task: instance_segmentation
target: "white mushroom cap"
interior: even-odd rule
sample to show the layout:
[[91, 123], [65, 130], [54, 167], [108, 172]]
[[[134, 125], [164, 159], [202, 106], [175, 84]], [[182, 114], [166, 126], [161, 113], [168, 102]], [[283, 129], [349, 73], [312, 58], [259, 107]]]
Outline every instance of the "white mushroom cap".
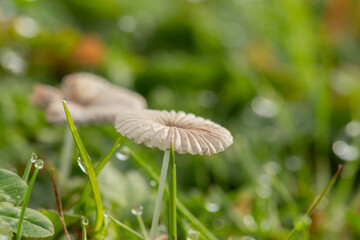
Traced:
[[37, 84], [35, 87], [35, 91], [32, 96], [32, 100], [35, 105], [41, 106], [46, 108], [45, 112], [47, 120], [52, 123], [64, 123], [67, 121], [62, 104], [62, 98], [66, 97], [69, 101], [67, 105], [74, 121], [77, 123], [114, 122], [116, 115], [126, 110], [140, 109], [145, 108], [147, 104], [145, 99], [137, 93], [110, 83], [101, 77], [90, 73], [82, 72], [65, 76], [59, 89], [45, 85]]
[[116, 117], [115, 126], [116, 130], [122, 135], [131, 139], [137, 143], [141, 143], [152, 148], [158, 148], [164, 151], [169, 150], [171, 141], [175, 152], [182, 154], [189, 153], [193, 155], [197, 154], [206, 155], [211, 155], [215, 153], [223, 151], [233, 143], [233, 138], [231, 134], [228, 130], [213, 122], [204, 118], [195, 116], [194, 114], [187, 114], [183, 112], [151, 110], [139, 110], [137, 111], [130, 111], [120, 114]]

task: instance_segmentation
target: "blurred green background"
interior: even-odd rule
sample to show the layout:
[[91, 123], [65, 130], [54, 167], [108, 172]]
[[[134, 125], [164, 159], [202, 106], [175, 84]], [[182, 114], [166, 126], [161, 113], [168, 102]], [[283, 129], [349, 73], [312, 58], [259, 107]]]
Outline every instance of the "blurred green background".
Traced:
[[[251, 235], [258, 239], [283, 239], [291, 228], [296, 214], [305, 212], [312, 199], [327, 183], [340, 162], [345, 165], [338, 183], [313, 217], [310, 232], [311, 239], [360, 239], [359, 213], [360, 195], [358, 182], [360, 131], [360, 2], [348, 0], [231, 0], [227, 1], [207, 0], [165, 1], [87, 0], [0, 0], [0, 167], [22, 172], [32, 152], [36, 152], [49, 165], [57, 165], [66, 126], [54, 126], [46, 122], [43, 111], [33, 106], [29, 100], [35, 81], [57, 87], [66, 74], [81, 71], [96, 73], [114, 83], [137, 91], [147, 99], [149, 107], [153, 109], [181, 110], [211, 119], [229, 129], [234, 137], [234, 145], [223, 153], [209, 157], [177, 155], [179, 194], [191, 211], [217, 235], [222, 238]], [[113, 179], [105, 179], [104, 192], [112, 190], [111, 184], [121, 181], [119, 194], [109, 198], [109, 207], [119, 212], [127, 212], [136, 202], [148, 207], [144, 216], [147, 225], [151, 221], [152, 203], [146, 196], [151, 190], [148, 176], [129, 161], [118, 161], [115, 157], [112, 164], [117, 166]], [[94, 160], [105, 154], [118, 135], [112, 125], [80, 127], [80, 133]], [[48, 174], [44, 170], [30, 202], [34, 207], [55, 208], [55, 201], [49, 199], [51, 188]], [[72, 177], [80, 182], [63, 193], [65, 207], [70, 209], [76, 198], [76, 186], [81, 187], [85, 179], [74, 162]], [[123, 140], [160, 166], [161, 152]], [[131, 215], [121, 217], [136, 222]]]

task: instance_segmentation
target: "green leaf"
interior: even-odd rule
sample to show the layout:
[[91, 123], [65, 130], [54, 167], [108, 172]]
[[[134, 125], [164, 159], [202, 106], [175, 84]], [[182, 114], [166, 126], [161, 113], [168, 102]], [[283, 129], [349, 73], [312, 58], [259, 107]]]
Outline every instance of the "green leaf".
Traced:
[[10, 171], [4, 169], [0, 169], [0, 201], [12, 202], [17, 203], [21, 202], [24, 198], [26, 193], [27, 187], [27, 185], [25, 181], [20, 177], [14, 173]]
[[[26, 237], [37, 238], [42, 238], [54, 235], [54, 228], [52, 223], [46, 216], [39, 212], [30, 208], [26, 208], [25, 215], [23, 223], [22, 236]], [[8, 208], [4, 208], [0, 209], [0, 224], [3, 225], [7, 229], [17, 233], [17, 227], [21, 210], [21, 207], [10, 207]]]
[[[52, 237], [55, 237], [62, 233], [63, 231], [63, 229], [59, 215], [55, 212], [51, 210], [47, 210], [41, 209], [39, 211], [49, 218], [49, 219], [52, 223], [54, 227], [54, 236]], [[64, 219], [67, 227], [71, 226], [72, 225], [81, 221], [81, 216], [79, 215], [72, 215], [65, 213], [64, 214]]]
[[103, 226], [104, 222], [103, 209], [101, 196], [97, 181], [95, 172], [89, 156], [84, 145], [76, 128], [72, 119], [69, 111], [65, 103], [63, 101], [63, 105], [68, 122], [71, 131], [75, 142], [80, 154], [80, 156], [84, 161], [88, 175], [89, 180], [93, 193], [95, 199], [96, 207], [96, 213], [95, 232], [99, 232]]

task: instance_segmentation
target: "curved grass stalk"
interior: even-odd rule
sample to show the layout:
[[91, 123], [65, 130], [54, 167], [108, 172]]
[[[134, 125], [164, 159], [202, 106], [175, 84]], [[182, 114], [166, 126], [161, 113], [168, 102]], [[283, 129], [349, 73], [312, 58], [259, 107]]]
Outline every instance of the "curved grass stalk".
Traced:
[[96, 218], [94, 228], [95, 233], [99, 233], [101, 230], [103, 226], [104, 222], [103, 207], [102, 202], [100, 191], [97, 183], [96, 176], [91, 160], [89, 156], [77, 130], [72, 119], [69, 111], [65, 103], [67, 101], [63, 101], [63, 105], [65, 112], [69, 125], [71, 131], [75, 142], [80, 154], [80, 157], [84, 160], [85, 166], [87, 171], [90, 184], [90, 185], [92, 189], [95, 201], [96, 213]]

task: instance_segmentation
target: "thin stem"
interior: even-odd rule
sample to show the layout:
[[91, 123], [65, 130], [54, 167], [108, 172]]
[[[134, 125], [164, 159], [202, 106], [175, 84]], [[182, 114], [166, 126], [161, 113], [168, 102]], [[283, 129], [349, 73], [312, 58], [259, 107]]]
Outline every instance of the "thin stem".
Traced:
[[[216, 236], [201, 223], [184, 205], [178, 198], [176, 201], [176, 207], [179, 214], [180, 214], [192, 224], [204, 237], [204, 239], [213, 240], [217, 240]], [[152, 178], [158, 183], [159, 183], [159, 176], [154, 169], [141, 158], [131, 149], [130, 150], [130, 154], [132, 158], [130, 158], [134, 161], [147, 172], [150, 176]], [[168, 193], [167, 189], [164, 190]]]
[[319, 204], [331, 187], [333, 186], [342, 170], [342, 166], [340, 163], [336, 172], [330, 181], [327, 185], [323, 190], [319, 196], [315, 199], [309, 207], [308, 209], [301, 219], [295, 226], [289, 234], [287, 238], [287, 240], [288, 240], [292, 239], [293, 235], [300, 229], [304, 227], [303, 226], [305, 222], [310, 216]]
[[332, 186], [333, 186], [342, 170], [342, 166], [340, 163], [336, 172], [329, 183], [327, 185], [323, 191], [322, 191], [320, 195], [310, 206], [305, 214], [305, 216], [310, 216], [312, 213], [316, 208], [321, 201]]
[[59, 216], [63, 229], [63, 230], [65, 234], [67, 239], [70, 240], [71, 240], [70, 236], [67, 230], [65, 221], [63, 213], [61, 198], [57, 187], [55, 175], [55, 171], [53, 167], [50, 172], [51, 174], [51, 178], [53, 186], [55, 197], [58, 209]]
[[110, 215], [108, 217], [112, 222], [116, 224], [124, 230], [131, 234], [131, 235], [137, 239], [145, 240], [142, 236], [124, 224], [114, 218]]
[[100, 174], [99, 173], [110, 159], [113, 154], [118, 147], [120, 146], [120, 142], [122, 138], [122, 136], [119, 136], [116, 140], [115, 142], [108, 153], [101, 159], [100, 158], [99, 162], [94, 169], [96, 175]]
[[87, 240], [87, 236], [86, 225], [84, 224], [82, 224], [82, 240]]
[[61, 175], [61, 180], [65, 180], [68, 179], [71, 173], [72, 156], [74, 148], [74, 142], [70, 128], [66, 128], [65, 131], [59, 161], [59, 167]]
[[170, 175], [169, 182], [169, 240], [177, 240], [177, 230], [176, 209], [176, 170], [175, 157], [173, 149], [172, 144], [170, 145], [169, 170]]
[[156, 199], [154, 212], [150, 233], [150, 240], [155, 240], [156, 236], [156, 232], [158, 225], [160, 214], [162, 200], [165, 187], [167, 171], [168, 171], [169, 161], [169, 151], [165, 151], [162, 166], [159, 185]]
[[40, 169], [36, 168], [35, 169], [30, 180], [23, 203], [22, 204], [21, 212], [20, 213], [18, 224], [17, 233], [16, 239], [19, 240], [21, 239], [22, 230], [22, 226], [25, 214], [25, 211], [30, 197], [31, 191], [36, 179], [37, 173], [38, 175], [39, 170]]
[[140, 227], [142, 234], [143, 235], [145, 240], [149, 240], [149, 239], [146, 229], [142, 216], [139, 214], [136, 215], [139, 225], [140, 225]]

